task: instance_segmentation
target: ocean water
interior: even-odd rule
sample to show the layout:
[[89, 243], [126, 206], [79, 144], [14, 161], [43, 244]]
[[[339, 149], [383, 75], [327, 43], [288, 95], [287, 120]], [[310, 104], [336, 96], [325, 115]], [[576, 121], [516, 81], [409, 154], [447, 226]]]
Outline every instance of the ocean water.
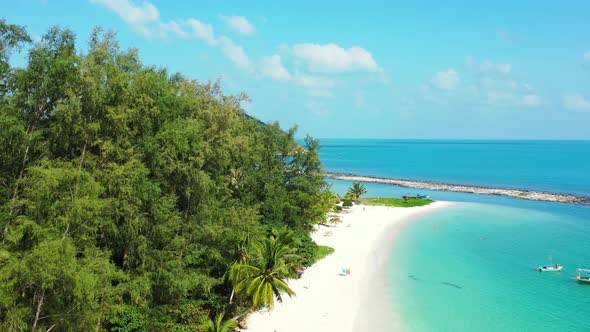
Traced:
[[[393, 247], [388, 278], [393, 296], [392, 303], [407, 331], [590, 331], [590, 285], [583, 285], [572, 279], [578, 267], [590, 267], [590, 205], [578, 205], [528, 201], [505, 197], [410, 189], [380, 184], [367, 184], [368, 196], [398, 197], [405, 194], [425, 194], [436, 200], [456, 201], [455, 206], [417, 219], [405, 225]], [[417, 179], [466, 184], [554, 191], [590, 196], [590, 173], [586, 170], [590, 154], [590, 142], [423, 141], [322, 140], [322, 159], [328, 171], [387, 177]], [[543, 273], [534, 270], [534, 266], [550, 264], [550, 258], [566, 267], [561, 272]], [[351, 183], [331, 179], [334, 191], [344, 193]]]
[[[388, 277], [393, 290], [395, 307], [408, 331], [590, 331], [590, 287], [572, 279], [576, 274], [575, 269], [580, 266], [590, 267], [589, 243], [590, 221], [570, 216], [504, 206], [477, 204], [460, 204], [455, 207], [442, 211], [408, 224], [394, 245]], [[534, 266], [550, 264], [550, 258], [566, 267], [560, 272], [539, 272], [534, 270]]]
[[588, 170], [590, 163], [590, 141], [479, 141], [457, 140], [366, 140], [322, 139], [321, 157], [327, 171], [416, 180], [425, 180], [449, 183], [548, 191], [590, 196], [590, 174]]

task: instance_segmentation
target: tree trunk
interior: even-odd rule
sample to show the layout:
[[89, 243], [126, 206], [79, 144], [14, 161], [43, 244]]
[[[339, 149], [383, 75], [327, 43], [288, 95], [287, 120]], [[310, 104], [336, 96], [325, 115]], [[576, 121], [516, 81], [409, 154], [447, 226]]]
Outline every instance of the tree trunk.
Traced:
[[251, 312], [252, 309], [250, 308], [248, 309], [244, 312], [231, 318], [232, 320], [236, 320], [236, 321], [244, 316], [250, 312]]
[[[28, 154], [30, 149], [30, 145], [31, 144], [27, 145], [23, 159], [21, 165], [21, 169], [17, 178], [17, 182], [23, 177], [25, 169], [26, 169], [26, 163], [28, 158]], [[12, 199], [15, 199], [18, 193], [18, 184], [15, 184], [15, 187], [13, 193]]]
[[98, 332], [100, 331], [101, 324], [102, 324], [103, 309], [104, 299], [103, 301], [104, 296], [104, 292], [101, 297], [100, 304], [100, 310], [98, 319], [95, 331]]
[[229, 302], [228, 304], [232, 305], [230, 304], [232, 304], [235, 292], [235, 286], [234, 288], [233, 286], [232, 291], [230, 295]]
[[35, 319], [32, 326], [32, 332], [35, 332], [41, 311], [42, 306], [43, 304], [45, 292], [44, 288], [41, 292], [40, 299], [38, 300], [37, 307], [35, 315]]

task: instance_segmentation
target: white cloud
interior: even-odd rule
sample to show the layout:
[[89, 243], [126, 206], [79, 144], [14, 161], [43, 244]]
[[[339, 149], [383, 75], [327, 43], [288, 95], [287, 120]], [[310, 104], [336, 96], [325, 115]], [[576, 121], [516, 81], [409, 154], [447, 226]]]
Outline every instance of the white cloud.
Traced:
[[330, 73], [337, 73], [359, 71], [364, 71], [379, 72], [381, 69], [374, 60], [370, 52], [360, 47], [352, 47], [348, 49], [343, 48], [333, 43], [324, 45], [316, 44], [307, 43], [294, 45], [291, 50], [295, 58], [299, 59], [307, 65], [309, 70], [313, 72]]
[[160, 15], [159, 11], [153, 4], [146, 2], [139, 4], [129, 0], [89, 0], [94, 4], [102, 6], [116, 13], [124, 21], [131, 26], [133, 30], [147, 38], [166, 38], [171, 34], [176, 35], [182, 38], [188, 38], [188, 34], [182, 29], [178, 22], [172, 21], [165, 23], [160, 20]]
[[571, 110], [586, 111], [590, 111], [590, 100], [587, 99], [583, 96], [578, 94], [564, 94], [562, 97], [562, 101], [565, 108]]
[[[227, 37], [223, 36], [216, 38], [214, 32], [213, 26], [193, 18], [185, 20], [173, 21], [166, 23], [161, 22], [159, 11], [155, 6], [148, 2], [144, 2], [140, 5], [135, 4], [129, 0], [91, 0], [91, 2], [105, 7], [113, 11], [134, 28], [138, 32], [146, 37], [167, 38], [170, 32], [181, 38], [194, 38], [202, 40], [212, 46], [218, 46], [226, 57], [230, 59], [233, 63], [241, 69], [252, 72], [254, 67], [250, 59], [242, 47]], [[189, 26], [190, 32], [186, 32], [181, 26]]]
[[221, 49], [225, 56], [231, 60], [235, 65], [241, 69], [248, 71], [253, 71], [253, 65], [250, 59], [242, 47], [238, 45], [230, 39], [224, 36], [223, 36], [218, 39]]
[[211, 45], [217, 45], [218, 41], [215, 39], [213, 27], [211, 24], [207, 24], [193, 18], [189, 18], [186, 22], [190, 27], [193, 33], [194, 37], [195, 37], [204, 41]]
[[167, 35], [167, 32], [172, 32], [182, 38], [188, 38], [189, 36], [180, 26], [177, 22], [173, 21], [168, 22], [170, 23], [160, 23], [160, 27], [163, 32]]
[[159, 21], [159, 10], [149, 2], [145, 2], [141, 5], [136, 5], [128, 0], [91, 0], [92, 3], [101, 5], [113, 11], [118, 15], [126, 22], [133, 25]]
[[228, 25], [241, 34], [249, 36], [255, 34], [255, 28], [245, 17], [241, 16], [220, 16]]
[[451, 90], [455, 88], [459, 82], [459, 77], [457, 73], [454, 69], [449, 69], [446, 71], [442, 71], [437, 73], [433, 79], [431, 80], [431, 84], [436, 87], [443, 90]]
[[534, 94], [526, 94], [528, 95], [524, 95], [522, 99], [522, 103], [527, 106], [537, 106], [541, 105], [541, 99], [538, 95]]
[[323, 89], [313, 89], [307, 91], [307, 94], [314, 97], [322, 97], [329, 98], [333, 97], [333, 93], [331, 91]]
[[584, 61], [590, 64], [590, 50], [586, 52], [585, 52], [583, 56]]
[[326, 77], [316, 76], [309, 75], [305, 74], [296, 73], [294, 80], [296, 84], [306, 87], [313, 88], [332, 88], [335, 84], [334, 80]]
[[283, 65], [281, 61], [281, 57], [275, 54], [271, 56], [265, 57], [261, 60], [260, 70], [263, 75], [271, 78], [276, 80], [287, 81], [291, 79], [291, 75], [287, 69]]

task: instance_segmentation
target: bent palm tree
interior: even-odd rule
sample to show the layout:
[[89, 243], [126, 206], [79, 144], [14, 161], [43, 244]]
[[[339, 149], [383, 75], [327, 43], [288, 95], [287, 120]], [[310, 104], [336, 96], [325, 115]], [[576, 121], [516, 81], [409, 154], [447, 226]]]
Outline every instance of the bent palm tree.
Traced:
[[348, 193], [350, 195], [353, 200], [357, 201], [359, 200], [361, 195], [363, 195], [367, 193], [366, 187], [358, 182], [354, 182], [352, 186], [349, 188]]
[[295, 295], [294, 291], [290, 289], [285, 280], [289, 273], [291, 268], [286, 261], [289, 258], [291, 250], [287, 244], [292, 237], [291, 232], [273, 230], [272, 235], [261, 242], [255, 247], [255, 259], [250, 263], [235, 263], [232, 267], [230, 273], [230, 279], [234, 284], [236, 293], [244, 293], [251, 299], [253, 309], [261, 305], [273, 306], [275, 297], [279, 302], [283, 301], [283, 292], [289, 296]]
[[216, 315], [215, 319], [209, 319], [203, 326], [205, 332], [232, 332], [237, 326], [237, 322], [231, 319], [223, 321], [224, 315], [222, 312], [221, 314]]

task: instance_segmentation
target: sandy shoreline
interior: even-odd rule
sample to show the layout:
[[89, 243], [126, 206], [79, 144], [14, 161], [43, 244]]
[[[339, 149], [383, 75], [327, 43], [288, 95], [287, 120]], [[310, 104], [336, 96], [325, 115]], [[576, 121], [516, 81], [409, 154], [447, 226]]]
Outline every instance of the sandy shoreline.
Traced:
[[485, 187], [461, 185], [424, 181], [383, 178], [368, 176], [360, 176], [351, 174], [333, 173], [325, 173], [326, 177], [340, 180], [370, 183], [377, 183], [393, 185], [401, 187], [445, 191], [504, 196], [528, 200], [553, 202], [568, 203], [590, 203], [590, 197], [577, 196], [573, 195], [547, 192], [512, 189]]
[[[277, 303], [272, 311], [257, 312], [249, 316], [247, 331], [251, 332], [348, 331], [392, 331], [401, 329], [390, 308], [389, 290], [385, 281], [385, 271], [393, 242], [402, 224], [416, 216], [450, 206], [449, 202], [436, 202], [424, 207], [399, 208], [376, 206], [354, 206], [350, 212], [342, 214], [342, 223], [331, 227], [320, 227], [312, 236], [318, 244], [334, 247], [335, 252], [306, 270], [301, 279], [288, 281], [297, 296], [287, 299], [282, 303]], [[350, 268], [350, 276], [340, 276], [341, 268]]]

